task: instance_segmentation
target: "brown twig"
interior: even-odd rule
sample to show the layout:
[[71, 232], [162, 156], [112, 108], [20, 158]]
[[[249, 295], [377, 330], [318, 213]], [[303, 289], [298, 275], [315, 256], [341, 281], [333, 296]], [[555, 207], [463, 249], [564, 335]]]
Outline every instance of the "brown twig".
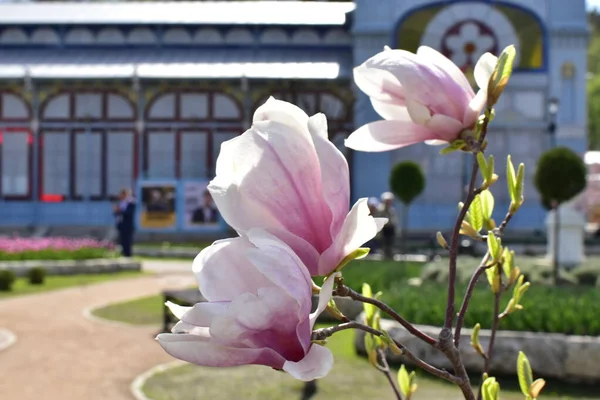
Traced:
[[382, 301], [376, 299], [363, 296], [352, 289], [338, 282], [338, 284], [334, 292], [335, 295], [345, 297], [349, 297], [355, 300], [374, 305], [398, 322], [408, 331], [416, 337], [420, 339], [434, 347], [438, 346], [437, 341], [433, 338], [415, 327], [409, 322], [406, 320], [390, 307]]
[[[493, 350], [495, 341], [496, 333], [498, 329], [500, 320], [499, 313], [500, 315], [500, 301], [503, 291], [501, 290], [494, 294], [494, 304], [493, 319], [491, 331], [489, 344], [488, 345], [488, 349], [486, 353], [486, 357], [484, 367], [484, 373], [490, 372], [489, 370], [493, 356]], [[499, 269], [499, 266], [495, 267]]]
[[323, 340], [331, 336], [335, 333], [343, 330], [352, 329], [358, 329], [379, 336], [383, 335], [381, 331], [355, 321], [351, 321], [330, 327], [324, 328], [319, 329], [312, 332], [311, 340]]
[[398, 400], [403, 400], [402, 395], [398, 387], [389, 367], [384, 350], [380, 348], [378, 352], [380, 359], [382, 365], [378, 369], [384, 374], [393, 390], [395, 395]]

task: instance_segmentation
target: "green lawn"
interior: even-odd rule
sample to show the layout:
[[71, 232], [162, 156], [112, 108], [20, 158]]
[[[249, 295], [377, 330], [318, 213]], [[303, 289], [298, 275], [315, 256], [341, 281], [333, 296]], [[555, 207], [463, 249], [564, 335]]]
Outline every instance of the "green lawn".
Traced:
[[47, 276], [43, 285], [31, 285], [26, 278], [17, 278], [12, 288], [12, 291], [0, 291], [0, 299], [22, 295], [39, 293], [54, 290], [77, 286], [82, 286], [109, 281], [114, 280], [143, 276], [148, 274], [140, 271], [125, 271], [121, 272], [104, 273], [96, 274], [74, 275], [65, 275]]
[[[193, 365], [183, 365], [158, 374], [149, 379], [142, 389], [151, 400], [194, 400], [198, 399], [227, 400], [233, 399], [264, 400], [299, 399], [302, 387], [302, 382], [297, 381], [285, 374], [263, 366], [248, 366], [225, 369], [201, 367]], [[335, 364], [330, 374], [318, 382], [318, 391], [312, 400], [341, 399], [370, 399], [393, 400], [394, 396], [389, 385], [381, 373], [373, 368], [365, 359], [356, 355], [353, 349], [353, 340], [354, 336], [352, 331], [342, 331], [329, 338], [328, 346], [335, 354]], [[419, 371], [417, 381], [419, 388], [413, 399], [458, 400], [462, 398], [459, 390], [443, 381], [435, 380]], [[506, 386], [510, 388], [502, 391], [502, 400], [524, 400], [517, 387], [512, 381]], [[598, 400], [600, 397], [586, 397], [579, 394], [572, 397], [567, 395], [555, 396], [543, 391], [542, 399], [565, 399]], [[502, 386], [505, 380], [499, 379]]]
[[125, 302], [107, 306], [93, 311], [94, 315], [105, 319], [139, 325], [157, 325], [161, 323], [163, 315], [163, 296], [158, 295], [146, 297]]

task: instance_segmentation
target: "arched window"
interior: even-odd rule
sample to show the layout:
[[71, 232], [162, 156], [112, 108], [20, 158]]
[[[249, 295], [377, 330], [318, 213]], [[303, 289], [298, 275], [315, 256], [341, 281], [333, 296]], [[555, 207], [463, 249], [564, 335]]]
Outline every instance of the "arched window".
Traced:
[[10, 127], [0, 127], [0, 198], [7, 200], [22, 200], [31, 198], [32, 166], [32, 135], [29, 129], [29, 122], [31, 111], [25, 100], [15, 93], [9, 92], [0, 92], [0, 125], [10, 124]]
[[154, 179], [167, 179], [180, 178], [184, 179], [213, 178], [215, 164], [222, 143], [240, 134], [243, 130], [243, 114], [242, 107], [238, 100], [228, 94], [210, 91], [163, 92], [149, 103], [146, 112], [148, 127], [145, 143], [144, 169], [147, 177]]
[[51, 198], [104, 200], [116, 197], [120, 189], [131, 186], [135, 178], [136, 164], [136, 137], [134, 129], [136, 110], [131, 100], [118, 92], [83, 90], [59, 93], [51, 97], [41, 105], [42, 128], [47, 121], [53, 124], [51, 129], [42, 129], [40, 133], [41, 200]]

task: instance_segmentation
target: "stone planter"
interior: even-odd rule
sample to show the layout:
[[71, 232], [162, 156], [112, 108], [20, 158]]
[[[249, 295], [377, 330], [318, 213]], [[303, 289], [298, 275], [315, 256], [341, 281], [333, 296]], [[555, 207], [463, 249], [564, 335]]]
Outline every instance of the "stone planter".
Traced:
[[[557, 334], [505, 331], [499, 331], [496, 335], [491, 371], [492, 375], [507, 375], [516, 376], [516, 362], [519, 350], [525, 352], [531, 363], [535, 377], [546, 377], [571, 382], [600, 383], [600, 339], [596, 337], [572, 336]], [[394, 320], [381, 320], [382, 329], [387, 330], [394, 339], [403, 344], [417, 356], [428, 363], [440, 368], [452, 370], [451, 364], [442, 353], [414, 337]], [[483, 360], [470, 345], [471, 329], [462, 329], [460, 347], [461, 357], [468, 372], [482, 373]], [[366, 354], [364, 344], [364, 332], [356, 330], [355, 347], [360, 354]], [[481, 330], [479, 335], [482, 346], [487, 350], [490, 334], [490, 330]], [[433, 337], [438, 337], [440, 328], [429, 326], [417, 326], [423, 331]], [[411, 364], [407, 359], [389, 352], [390, 362]]]
[[[342, 297], [334, 296], [334, 299], [339, 310], [347, 317], [352, 320], [356, 319], [363, 310], [363, 305], [361, 302], [355, 301], [347, 297]], [[318, 320], [321, 322], [328, 322], [339, 321], [331, 315], [328, 311], [324, 311], [319, 317]], [[313, 298], [312, 311], [316, 310], [318, 303], [318, 296], [313, 294]]]
[[117, 258], [115, 259], [101, 259], [79, 260], [45, 260], [0, 262], [0, 270], [4, 269], [13, 271], [18, 277], [26, 276], [29, 270], [33, 268], [45, 268], [47, 275], [65, 275], [88, 274], [114, 272], [122, 271], [126, 270], [131, 271], [141, 271], [141, 263], [127, 258]]

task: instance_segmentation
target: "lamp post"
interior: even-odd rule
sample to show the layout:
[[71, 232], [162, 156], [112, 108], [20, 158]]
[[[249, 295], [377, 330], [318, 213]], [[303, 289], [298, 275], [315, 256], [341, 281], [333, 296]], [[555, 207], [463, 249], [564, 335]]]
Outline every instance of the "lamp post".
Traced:
[[548, 133], [550, 137], [550, 147], [553, 148], [556, 146], [556, 132], [557, 126], [556, 121], [559, 108], [559, 99], [553, 97], [553, 98], [549, 99], [548, 104], [548, 110], [547, 108], [549, 120], [548, 129]]

